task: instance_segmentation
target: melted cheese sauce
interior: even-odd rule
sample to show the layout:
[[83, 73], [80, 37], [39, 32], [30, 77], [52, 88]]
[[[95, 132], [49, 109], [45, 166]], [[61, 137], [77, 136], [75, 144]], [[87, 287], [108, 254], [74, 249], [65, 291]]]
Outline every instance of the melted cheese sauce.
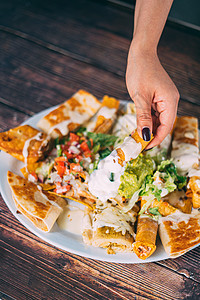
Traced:
[[161, 197], [162, 197], [166, 196], [169, 192], [168, 191], [164, 186], [165, 186], [165, 184], [161, 179], [159, 176], [159, 174], [157, 174], [154, 179], [154, 180], [153, 184], [158, 187], [159, 190], [161, 190]]
[[187, 143], [179, 143], [176, 141], [175, 140], [172, 144], [172, 147], [173, 149], [171, 153], [171, 157], [173, 158], [173, 161], [177, 167], [178, 170], [181, 175], [186, 175], [188, 171], [194, 167], [196, 164], [198, 167], [199, 161], [199, 151], [198, 147], [195, 146]]
[[40, 132], [38, 133], [34, 136], [26, 141], [24, 145], [22, 153], [24, 158], [24, 162], [26, 166], [27, 165], [28, 151], [29, 146], [31, 141], [34, 140], [41, 141], [42, 139], [42, 133]]
[[196, 216], [191, 214], [186, 214], [181, 212], [177, 210], [176, 212], [172, 214], [165, 217], [160, 217], [159, 219], [159, 223], [165, 222], [166, 221], [170, 221], [176, 224], [182, 222], [183, 220], [187, 224], [190, 219], [191, 218]]
[[96, 126], [97, 119], [99, 116], [103, 116], [106, 120], [107, 119], [113, 120], [115, 118], [116, 110], [117, 112], [116, 108], [112, 108], [112, 109], [105, 106], [101, 107], [97, 114], [94, 116], [87, 122], [86, 127], [88, 131], [93, 131]]
[[81, 235], [82, 223], [83, 218], [84, 214], [84, 211], [78, 208], [73, 206], [67, 205], [63, 210], [63, 211], [60, 215], [57, 220], [57, 223], [60, 228], [60, 229], [65, 230], [69, 232], [74, 234]]
[[191, 169], [188, 174], [189, 177], [191, 177], [195, 176], [200, 177], [200, 169]]
[[123, 143], [121, 144], [119, 148], [124, 152], [125, 157], [125, 161], [127, 162], [133, 159], [137, 158], [140, 153], [142, 149], [142, 147], [141, 143], [137, 143], [131, 136], [125, 138]]
[[98, 111], [97, 116], [97, 117], [100, 116], [102, 116], [106, 118], [107, 119], [112, 119], [114, 115], [116, 112], [116, 108], [109, 108], [105, 106], [104, 106]]
[[87, 120], [89, 116], [85, 113], [86, 114], [80, 114], [80, 113], [76, 111], [71, 111], [70, 109], [68, 113], [69, 115], [69, 119], [59, 123], [51, 127], [48, 133], [50, 134], [51, 133], [56, 129], [58, 129], [61, 133], [63, 136], [67, 135], [69, 131], [68, 126], [69, 124], [74, 122], [75, 123], [82, 124]]
[[113, 134], [120, 137], [120, 138], [124, 138], [124, 137], [129, 135], [130, 134], [137, 128], [137, 124], [136, 115], [134, 114], [129, 113], [122, 116], [118, 117], [117, 121], [113, 129]]
[[196, 183], [199, 189], [200, 189], [200, 180], [198, 180], [200, 179], [196, 180]]
[[42, 194], [41, 187], [38, 185], [37, 184], [38, 192], [37, 190], [34, 194], [34, 198], [36, 202], [38, 202], [42, 203], [46, 205], [47, 203], [48, 202], [54, 206], [60, 209], [62, 208], [56, 203], [57, 202], [50, 200], [43, 192]]

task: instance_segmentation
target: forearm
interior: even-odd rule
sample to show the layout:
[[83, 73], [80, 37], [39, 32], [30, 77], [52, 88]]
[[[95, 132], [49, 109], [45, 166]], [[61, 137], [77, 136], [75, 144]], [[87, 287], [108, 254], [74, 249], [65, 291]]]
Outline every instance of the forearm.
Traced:
[[133, 36], [134, 44], [138, 45], [140, 49], [143, 49], [149, 51], [156, 51], [158, 43], [166, 21], [169, 12], [172, 4], [173, 0], [136, 0], [135, 14], [134, 23], [134, 32]]

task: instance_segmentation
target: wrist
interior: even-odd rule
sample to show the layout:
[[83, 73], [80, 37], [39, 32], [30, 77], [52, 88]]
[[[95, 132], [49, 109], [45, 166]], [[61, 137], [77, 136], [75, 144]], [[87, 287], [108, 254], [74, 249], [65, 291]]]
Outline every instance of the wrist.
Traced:
[[139, 37], [135, 35], [134, 35], [131, 43], [130, 50], [133, 53], [141, 55], [142, 54], [146, 55], [150, 57], [157, 57], [157, 44], [151, 42], [147, 39]]

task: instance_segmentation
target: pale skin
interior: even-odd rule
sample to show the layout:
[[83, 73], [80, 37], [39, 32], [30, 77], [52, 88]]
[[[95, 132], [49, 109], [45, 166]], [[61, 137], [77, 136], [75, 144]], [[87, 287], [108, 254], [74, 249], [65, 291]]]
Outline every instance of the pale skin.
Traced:
[[171, 79], [160, 63], [157, 53], [157, 46], [169, 12], [172, 4], [173, 0], [137, 0], [136, 3], [134, 23], [134, 30], [133, 39], [131, 43], [129, 51], [126, 75], [126, 82], [128, 91], [136, 106], [137, 120], [137, 128], [140, 135], [142, 136], [142, 129], [146, 127], [150, 129], [150, 133], [154, 133], [154, 138], [147, 147], [147, 149], [154, 147], [161, 143], [166, 136], [171, 132], [176, 117], [179, 98], [179, 92]]

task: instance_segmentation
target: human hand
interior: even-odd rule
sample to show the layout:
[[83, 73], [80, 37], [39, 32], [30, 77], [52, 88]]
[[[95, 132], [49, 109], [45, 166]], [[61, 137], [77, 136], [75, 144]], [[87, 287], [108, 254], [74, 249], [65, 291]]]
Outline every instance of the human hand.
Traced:
[[140, 135], [145, 141], [150, 140], [151, 133], [153, 132], [154, 138], [148, 145], [148, 149], [156, 146], [162, 142], [163, 140], [172, 129], [176, 116], [179, 97], [179, 93], [176, 87], [162, 66], [157, 55], [156, 51], [141, 50], [139, 47], [132, 42], [129, 52], [126, 75], [126, 82], [128, 91], [136, 106], [137, 120], [137, 128]]

